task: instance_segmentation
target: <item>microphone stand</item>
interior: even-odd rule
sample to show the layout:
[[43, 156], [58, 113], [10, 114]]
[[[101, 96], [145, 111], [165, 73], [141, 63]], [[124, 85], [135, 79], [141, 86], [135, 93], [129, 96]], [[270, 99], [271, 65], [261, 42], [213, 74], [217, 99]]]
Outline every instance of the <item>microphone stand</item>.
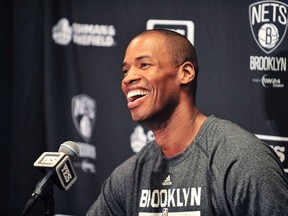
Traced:
[[50, 187], [47, 192], [48, 193], [45, 193], [42, 199], [44, 202], [44, 211], [43, 215], [46, 216], [53, 216], [54, 214], [54, 207], [55, 203], [53, 191], [53, 185], [52, 183]]
[[43, 215], [52, 216], [54, 215], [54, 204], [55, 204], [53, 192], [53, 187], [54, 185], [50, 178], [53, 174], [53, 172], [48, 172], [46, 176], [41, 179], [36, 186], [36, 188], [31, 197], [27, 202], [23, 211], [21, 215], [24, 216], [28, 213], [34, 204], [35, 204], [39, 197], [44, 201], [44, 211]]

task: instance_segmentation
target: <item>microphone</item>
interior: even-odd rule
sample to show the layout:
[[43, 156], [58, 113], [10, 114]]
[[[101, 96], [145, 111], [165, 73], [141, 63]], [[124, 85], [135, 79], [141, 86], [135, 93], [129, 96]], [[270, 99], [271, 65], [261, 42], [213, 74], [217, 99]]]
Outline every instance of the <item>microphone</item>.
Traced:
[[80, 151], [79, 146], [75, 143], [71, 141], [66, 141], [60, 145], [58, 152], [44, 152], [34, 163], [34, 167], [38, 168], [42, 173], [43, 171], [44, 176], [37, 184], [35, 189], [30, 198], [27, 202], [23, 211], [22, 214], [23, 215], [27, 214], [36, 201], [41, 195], [45, 195], [46, 192], [53, 188], [54, 183], [62, 190], [66, 191], [74, 184], [77, 179], [77, 177], [73, 167], [71, 161], [79, 157]]

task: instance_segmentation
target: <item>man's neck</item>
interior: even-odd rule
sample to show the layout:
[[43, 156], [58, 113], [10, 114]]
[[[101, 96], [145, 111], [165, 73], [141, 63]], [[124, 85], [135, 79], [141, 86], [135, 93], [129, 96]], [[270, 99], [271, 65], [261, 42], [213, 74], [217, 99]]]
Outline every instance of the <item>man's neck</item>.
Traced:
[[201, 113], [197, 107], [189, 109], [188, 110], [186, 105], [186, 107], [180, 108], [171, 118], [167, 123], [165, 127], [157, 130], [153, 130], [157, 145], [160, 147], [164, 155], [168, 158], [174, 157], [185, 149], [190, 145], [196, 136], [201, 126], [207, 117]]

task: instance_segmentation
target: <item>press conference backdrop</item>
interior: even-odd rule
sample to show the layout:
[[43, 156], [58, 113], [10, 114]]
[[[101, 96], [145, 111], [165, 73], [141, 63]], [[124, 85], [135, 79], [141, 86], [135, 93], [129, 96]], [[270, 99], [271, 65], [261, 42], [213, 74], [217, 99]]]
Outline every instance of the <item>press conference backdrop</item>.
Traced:
[[[24, 1], [15, 0], [8, 4], [11, 13], [7, 14], [2, 30], [8, 43], [2, 47], [3, 69], [5, 79], [0, 81], [6, 93], [2, 93], [4, 102], [1, 111], [5, 118], [1, 122], [2, 136], [5, 141], [2, 145], [4, 164], [1, 187], [5, 193], [5, 205], [1, 205], [3, 215], [19, 215], [41, 177], [41, 173], [33, 167], [33, 163], [45, 151], [57, 152], [60, 144], [68, 140], [78, 143], [81, 149], [80, 157], [72, 163], [78, 178], [75, 184], [66, 192], [54, 187], [55, 206], [55, 214], [68, 215], [84, 215], [99, 194], [103, 182], [115, 167], [140, 150], [148, 141], [153, 139], [153, 133], [143, 126], [132, 121], [120, 85], [123, 75], [120, 68], [126, 47], [131, 38], [146, 29], [165, 28], [176, 31], [186, 36], [197, 48], [200, 68], [197, 98], [198, 105], [206, 115], [213, 115], [233, 121], [259, 137], [270, 145], [278, 155], [288, 173], [288, 114], [288, 71], [287, 67], [288, 49], [288, 35], [287, 30], [288, 4], [287, 0], [247, 1], [206, 0], [134, 1], [55, 0], [43, 1], [34, 0]], [[38, 200], [29, 215], [40, 215], [43, 209], [43, 202]]]

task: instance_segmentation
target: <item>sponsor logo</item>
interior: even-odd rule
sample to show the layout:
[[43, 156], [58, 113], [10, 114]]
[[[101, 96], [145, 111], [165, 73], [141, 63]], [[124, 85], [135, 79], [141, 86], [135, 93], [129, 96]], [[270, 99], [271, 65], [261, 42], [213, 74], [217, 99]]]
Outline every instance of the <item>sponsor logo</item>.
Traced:
[[68, 20], [65, 18], [63, 18], [58, 21], [58, 22], [52, 29], [52, 37], [55, 42], [56, 43], [60, 45], [68, 45], [70, 42], [72, 38], [72, 29], [70, 25]]
[[146, 24], [146, 28], [147, 30], [152, 29], [167, 29], [172, 30], [181, 34], [187, 38], [193, 45], [194, 43], [194, 24], [192, 21], [188, 20], [169, 20], [153, 19], [149, 19]]
[[269, 74], [266, 74], [262, 76], [261, 82], [263, 87], [267, 88], [271, 86], [271, 87], [278, 88], [283, 88], [284, 86], [284, 84], [282, 84], [280, 79], [279, 78], [269, 77]]
[[283, 40], [287, 30], [288, 6], [282, 2], [278, 1], [269, 1], [265, 0], [254, 3], [249, 6], [249, 18], [251, 30], [254, 39], [261, 50], [268, 54], [272, 52], [280, 45]]
[[140, 151], [147, 143], [153, 140], [154, 140], [154, 135], [152, 131], [150, 130], [149, 130], [146, 135], [144, 129], [142, 126], [138, 125], [139, 126], [136, 126], [133, 132], [130, 137], [130, 145], [134, 153], [136, 153]]
[[163, 182], [162, 185], [165, 186], [172, 185], [171, 178], [169, 174]]
[[83, 94], [73, 97], [72, 102], [72, 116], [74, 124], [77, 130], [80, 135], [84, 140], [84, 141], [89, 142], [93, 131], [96, 118], [97, 105], [95, 100], [92, 98], [84, 94]]
[[117, 45], [116, 44], [115, 38], [116, 34], [116, 30], [113, 25], [95, 24], [90, 24], [72, 23], [70, 26], [69, 20], [65, 18], [61, 18], [56, 25], [52, 27], [52, 37], [55, 43], [63, 46], [68, 45], [71, 41], [75, 44], [83, 46], [109, 47]]
[[261, 83], [264, 88], [284, 88], [284, 84], [282, 83], [280, 78], [272, 77], [268, 74], [264, 74], [261, 79], [257, 79], [255, 78], [251, 80], [256, 83]]

